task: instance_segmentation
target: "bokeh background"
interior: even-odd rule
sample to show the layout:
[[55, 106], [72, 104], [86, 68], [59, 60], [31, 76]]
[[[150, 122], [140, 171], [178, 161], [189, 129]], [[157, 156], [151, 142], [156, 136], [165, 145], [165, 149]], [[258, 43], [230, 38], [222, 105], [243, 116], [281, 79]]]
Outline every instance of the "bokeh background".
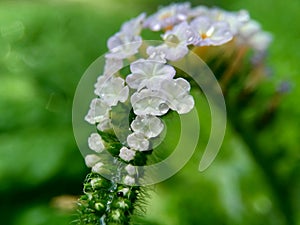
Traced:
[[[76, 86], [87, 67], [99, 56], [106, 53], [106, 40], [116, 32], [124, 21], [136, 16], [142, 12], [153, 13], [159, 5], [166, 5], [173, 1], [161, 0], [146, 1], [138, 0], [77, 0], [23, 1], [1, 0], [0, 5], [0, 220], [2, 225], [69, 225], [73, 218], [69, 203], [82, 193], [82, 183], [88, 170], [74, 140], [72, 129], [72, 101]], [[259, 159], [229, 123], [222, 150], [213, 165], [203, 173], [197, 172], [200, 154], [196, 154], [188, 164], [174, 177], [154, 187], [147, 205], [147, 215], [139, 220], [141, 224], [164, 225], [215, 225], [219, 224], [230, 225], [238, 224], [253, 225], [300, 225], [300, 107], [299, 103], [300, 91], [299, 61], [300, 57], [300, 1], [294, 0], [279, 1], [265, 0], [227, 0], [198, 1], [194, 0], [193, 5], [203, 4], [211, 6], [215, 5], [228, 10], [247, 9], [253, 18], [259, 20], [264, 29], [273, 33], [274, 39], [269, 51], [268, 62], [272, 76], [269, 77], [274, 85], [286, 80], [291, 83], [291, 90], [284, 98], [276, 116], [276, 122], [259, 137], [269, 158]]]

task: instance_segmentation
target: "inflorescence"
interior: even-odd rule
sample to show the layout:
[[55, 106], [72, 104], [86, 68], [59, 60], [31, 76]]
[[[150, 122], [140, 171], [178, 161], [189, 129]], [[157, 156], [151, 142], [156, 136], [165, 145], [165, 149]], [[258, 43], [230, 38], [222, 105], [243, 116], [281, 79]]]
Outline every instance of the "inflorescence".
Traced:
[[[145, 165], [147, 154], [152, 151], [152, 141], [161, 135], [165, 128], [161, 117], [172, 111], [182, 114], [189, 113], [195, 106], [194, 97], [190, 94], [191, 84], [169, 63], [182, 59], [191, 51], [197, 53], [207, 46], [219, 46], [229, 44], [236, 47], [243, 46], [253, 50], [258, 55], [263, 55], [272, 39], [270, 34], [262, 30], [259, 23], [251, 19], [247, 11], [230, 12], [217, 8], [210, 8], [203, 6], [192, 8], [189, 3], [179, 3], [160, 8], [156, 13], [148, 17], [143, 13], [122, 25], [120, 31], [110, 37], [107, 43], [109, 51], [105, 56], [106, 60], [103, 73], [98, 78], [94, 88], [95, 97], [90, 104], [90, 108], [84, 120], [96, 127], [96, 132], [92, 133], [88, 139], [88, 145], [93, 154], [86, 155], [85, 160], [87, 166], [91, 168], [98, 181], [104, 182], [100, 175], [105, 171], [105, 162], [100, 155], [105, 151], [109, 151], [117, 161], [126, 163], [125, 172], [118, 176], [118, 182], [122, 183], [122, 189], [131, 190], [131, 186], [136, 184], [141, 175], [135, 168], [136, 165]], [[118, 106], [130, 108], [130, 123], [124, 141], [118, 141], [114, 132], [113, 111]], [[161, 43], [155, 46], [147, 45], [145, 51], [146, 53], [143, 58], [138, 57], [139, 51], [144, 48], [142, 34], [145, 29], [161, 34]], [[112, 206], [105, 206], [105, 204], [111, 205], [111, 199], [106, 203], [102, 201], [96, 206], [101, 208], [101, 220], [109, 218], [116, 223], [120, 223], [125, 214], [121, 215], [121, 211], [114, 210], [114, 215], [109, 217], [107, 214], [111, 211]], [[122, 198], [122, 202], [117, 202], [121, 208], [129, 208], [130, 203]], [[129, 73], [124, 75], [121, 71], [124, 65], [129, 61]], [[110, 184], [107, 191], [118, 193], [119, 187]], [[92, 177], [88, 181], [92, 188]], [[110, 199], [105, 194], [103, 199]], [[135, 194], [134, 201], [137, 199]]]

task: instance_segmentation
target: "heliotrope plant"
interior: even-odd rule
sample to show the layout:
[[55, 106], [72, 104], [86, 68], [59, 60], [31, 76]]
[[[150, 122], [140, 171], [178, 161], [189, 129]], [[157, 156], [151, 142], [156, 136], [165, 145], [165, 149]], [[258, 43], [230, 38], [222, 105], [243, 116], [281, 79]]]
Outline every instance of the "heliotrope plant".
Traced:
[[[95, 127], [95, 132], [91, 133], [87, 141], [92, 153], [85, 156], [86, 165], [91, 168], [91, 172], [87, 177], [84, 183], [84, 195], [78, 200], [78, 224], [130, 224], [131, 215], [141, 212], [140, 204], [145, 201], [145, 190], [139, 185], [144, 176], [144, 171], [138, 167], [147, 165], [147, 157], [153, 153], [155, 142], [164, 131], [165, 127], [163, 117], [169, 113], [188, 114], [195, 106], [195, 99], [191, 94], [192, 80], [183, 72], [172, 66], [171, 62], [181, 60], [191, 51], [201, 57], [211, 68], [216, 75], [225, 94], [227, 94], [232, 82], [241, 82], [240, 90], [234, 92], [247, 98], [252, 95], [264, 76], [264, 68], [263, 60], [268, 46], [272, 39], [270, 34], [262, 30], [259, 23], [251, 19], [247, 11], [230, 12], [217, 8], [210, 8], [203, 6], [192, 8], [189, 3], [171, 4], [171, 5], [161, 8], [154, 14], [148, 17], [143, 13], [122, 25], [120, 30], [108, 40], [107, 45], [109, 50], [105, 56], [106, 60], [103, 72], [98, 78], [94, 86], [95, 97], [91, 100], [90, 107], [85, 117], [86, 122]], [[161, 43], [157, 45], [143, 45], [142, 32], [146, 29], [159, 33], [161, 37]], [[118, 114], [118, 110], [128, 112], [125, 119], [122, 113]], [[129, 62], [129, 68], [122, 70], [126, 62]], [[142, 55], [138, 54], [142, 48], [146, 54]], [[238, 73], [243, 74], [238, 78], [234, 75]], [[107, 159], [107, 152], [113, 159]]]

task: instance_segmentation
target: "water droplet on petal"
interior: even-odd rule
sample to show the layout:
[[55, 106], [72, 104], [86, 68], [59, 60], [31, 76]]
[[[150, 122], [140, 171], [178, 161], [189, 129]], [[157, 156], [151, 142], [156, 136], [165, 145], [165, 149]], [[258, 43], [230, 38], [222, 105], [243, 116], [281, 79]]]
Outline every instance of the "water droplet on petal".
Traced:
[[165, 40], [167, 42], [166, 44], [171, 47], [175, 47], [176, 46], [180, 43], [180, 41], [176, 35], [172, 34], [171, 34], [167, 36]]
[[164, 114], [169, 110], [169, 106], [165, 103], [161, 103], [158, 108], [159, 108], [159, 111]]

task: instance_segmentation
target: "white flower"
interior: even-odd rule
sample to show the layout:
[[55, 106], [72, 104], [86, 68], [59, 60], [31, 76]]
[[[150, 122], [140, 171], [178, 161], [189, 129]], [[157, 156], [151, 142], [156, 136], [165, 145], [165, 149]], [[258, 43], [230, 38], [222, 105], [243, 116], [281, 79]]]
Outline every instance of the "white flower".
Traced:
[[192, 29], [190, 27], [186, 22], [182, 22], [174, 27], [173, 29], [168, 31], [162, 36], [165, 42], [165, 43], [159, 46], [155, 47], [152, 46], [148, 47], [147, 52], [148, 55], [151, 55], [156, 51], [164, 52], [165, 56], [166, 59], [170, 60], [175, 61], [183, 57], [187, 54], [189, 50], [187, 46], [191, 44], [198, 43], [199, 41], [199, 37], [197, 33]]
[[145, 151], [149, 150], [149, 141], [144, 135], [140, 133], [135, 132], [129, 135], [128, 135], [127, 139], [127, 143], [130, 148], [140, 151]]
[[207, 17], [198, 17], [192, 21], [190, 26], [197, 32], [198, 32], [200, 38], [198, 42], [194, 45], [201, 46], [208, 46], [212, 45], [214, 46], [218, 45], [221, 45], [228, 42], [229, 41], [233, 38], [230, 28], [227, 22], [221, 21], [215, 21]]
[[166, 44], [173, 45], [179, 45], [179, 44], [183, 45], [187, 45], [192, 44], [195, 42], [197, 42], [198, 36], [197, 38], [197, 33], [195, 33], [187, 23], [188, 22], [182, 22], [174, 27], [173, 29], [168, 31], [163, 35], [163, 40], [164, 38], [165, 42], [170, 42]]
[[99, 162], [95, 164], [92, 168], [92, 172], [96, 173], [101, 174], [102, 169], [104, 164], [101, 162]]
[[91, 102], [90, 104], [90, 108], [87, 115], [85, 116], [85, 120], [91, 124], [100, 123], [103, 121], [107, 120], [109, 117], [109, 111], [111, 108], [99, 98], [94, 98]]
[[179, 78], [175, 80], [164, 80], [161, 84], [161, 90], [164, 92], [167, 99], [168, 106], [173, 110], [177, 111], [179, 114], [183, 114], [187, 113], [193, 109], [194, 105], [194, 101], [193, 97], [189, 94], [190, 89], [190, 85], [186, 80], [182, 78]]
[[192, 8], [188, 13], [188, 17], [191, 18], [202, 16], [209, 16], [211, 14], [211, 10], [208, 7], [204, 6], [199, 6]]
[[238, 34], [237, 39], [238, 44], [245, 44], [250, 46], [256, 50], [261, 52], [265, 51], [268, 47], [272, 40], [272, 36], [271, 34], [267, 32], [263, 32], [259, 23], [253, 20], [250, 20], [249, 22], [243, 25], [240, 29]]
[[106, 58], [106, 61], [105, 62], [103, 75], [106, 76], [110, 76], [114, 74], [120, 70], [123, 66], [123, 62], [122, 59], [110, 58]]
[[111, 129], [112, 129], [111, 119], [107, 117], [108, 118], [103, 119], [99, 124], [98, 122], [97, 129], [101, 131], [105, 131]]
[[134, 89], [138, 89], [139, 90], [144, 87], [150, 88], [153, 86], [157, 85], [158, 82], [163, 79], [170, 79], [174, 77], [176, 72], [174, 68], [170, 65], [166, 65], [160, 62], [151, 60], [140, 59], [130, 64], [130, 69], [132, 73], [126, 77], [126, 81], [129, 86]]
[[135, 92], [131, 97], [131, 102], [133, 109], [134, 113], [141, 116], [144, 115], [149, 115], [160, 116], [166, 114], [169, 109], [168, 105], [166, 103], [167, 98], [163, 94], [156, 90], [155, 90], [144, 89], [139, 92]]
[[244, 24], [249, 21], [250, 17], [248, 11], [244, 10], [241, 10], [237, 12], [230, 12], [217, 8], [213, 8], [215, 9], [212, 9], [209, 17], [213, 20], [217, 21], [226, 22], [227, 22], [230, 28], [232, 34], [235, 35], [237, 34], [240, 28]]
[[90, 149], [98, 153], [99, 153], [103, 151], [105, 147], [103, 141], [101, 137], [98, 133], [92, 133], [88, 139], [88, 145]]
[[259, 52], [263, 52], [266, 51], [266, 50], [272, 41], [272, 35], [270, 33], [261, 31], [255, 34], [248, 40], [248, 44], [255, 50]]
[[149, 115], [145, 115], [147, 116], [137, 116], [133, 122], [131, 123], [131, 127], [134, 132], [141, 133], [146, 137], [149, 138], [157, 137], [163, 130], [164, 129], [164, 125], [161, 120], [157, 117]]
[[135, 184], [135, 178], [128, 175], [126, 175], [124, 179], [124, 184], [129, 185], [130, 186]]
[[122, 25], [121, 30], [123, 32], [128, 34], [132, 34], [136, 36], [139, 35], [143, 27], [143, 23], [145, 19], [146, 15], [144, 12], [137, 17], [130, 20]]
[[126, 82], [121, 78], [120, 77], [104, 76], [100, 76], [97, 81], [95, 85], [95, 94], [99, 96], [103, 102], [107, 104], [109, 106], [113, 106], [117, 105], [118, 101], [123, 102], [127, 100], [129, 93], [129, 88], [123, 84]]
[[94, 154], [90, 154], [86, 156], [85, 157], [85, 164], [89, 167], [91, 168], [92, 167], [97, 163], [100, 161], [100, 157]]
[[250, 21], [246, 23], [242, 26], [240, 27], [238, 35], [238, 38], [240, 38], [246, 41], [247, 39], [253, 35], [258, 32], [261, 32], [261, 28], [260, 24], [256, 21], [254, 20], [250, 20]]
[[183, 3], [179, 4], [172, 4], [168, 6], [162, 8], [156, 13], [151, 16], [145, 21], [144, 26], [149, 28], [154, 31], [158, 31], [164, 28], [168, 28], [171, 27], [180, 22], [186, 20], [188, 12], [189, 12], [190, 8], [190, 3]]
[[128, 161], [126, 162], [133, 160], [135, 156], [136, 152], [136, 151], [129, 149], [126, 147], [122, 147], [120, 150], [119, 157], [125, 161]]
[[134, 166], [130, 164], [128, 164], [125, 168], [126, 172], [130, 175], [132, 176], [136, 174], [137, 171], [136, 170], [135, 166]]
[[115, 36], [110, 37], [107, 43], [110, 52], [106, 54], [106, 58], [124, 59], [129, 57], [137, 53], [140, 46], [141, 46], [142, 42], [142, 38], [139, 36], [137, 36], [123, 32], [119, 32], [114, 35]]

